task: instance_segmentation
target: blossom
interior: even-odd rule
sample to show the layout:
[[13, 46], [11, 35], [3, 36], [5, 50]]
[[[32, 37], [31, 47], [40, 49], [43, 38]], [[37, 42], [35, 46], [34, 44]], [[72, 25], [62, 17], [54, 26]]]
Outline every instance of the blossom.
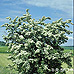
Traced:
[[24, 39], [24, 38], [21, 34], [19, 37], [20, 39]]

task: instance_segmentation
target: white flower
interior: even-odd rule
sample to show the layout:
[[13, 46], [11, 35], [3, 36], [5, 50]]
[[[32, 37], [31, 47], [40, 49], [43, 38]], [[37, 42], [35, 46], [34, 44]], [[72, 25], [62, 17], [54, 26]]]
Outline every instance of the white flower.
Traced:
[[45, 48], [44, 50], [45, 54], [49, 54], [47, 50]]
[[32, 28], [32, 25], [28, 26], [31, 28]]
[[48, 69], [47, 65], [44, 65], [44, 68], [45, 70]]
[[46, 28], [45, 26], [45, 30], [48, 30], [47, 26]]
[[40, 49], [38, 49], [34, 52], [37, 53], [41, 52], [40, 51]]
[[19, 37], [20, 39], [24, 39], [24, 38], [21, 34]]
[[36, 47], [38, 47], [42, 45], [43, 44], [39, 41], [36, 42]]
[[28, 46], [27, 42], [26, 44], [25, 42], [24, 46]]
[[31, 42], [31, 43], [35, 43], [32, 39]]
[[24, 35], [30, 35], [31, 33], [32, 32], [28, 32]]
[[14, 38], [16, 38], [16, 35], [14, 35]]
[[39, 36], [37, 37], [40, 39], [43, 37]]
[[14, 35], [17, 35], [19, 33], [14, 33]]
[[11, 49], [11, 51], [14, 49], [15, 45], [13, 45]]
[[50, 47], [50, 49], [53, 49], [53, 47]]
[[25, 32], [25, 30], [22, 31]]
[[71, 21], [71, 19], [65, 21], [68, 23], [72, 22]]
[[22, 29], [22, 27], [20, 26], [17, 28]]
[[12, 26], [15, 26], [15, 24], [12, 24]]

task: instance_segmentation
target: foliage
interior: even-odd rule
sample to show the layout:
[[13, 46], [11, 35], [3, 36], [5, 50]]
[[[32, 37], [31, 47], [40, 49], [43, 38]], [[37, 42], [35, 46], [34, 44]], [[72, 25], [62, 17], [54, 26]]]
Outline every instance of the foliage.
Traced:
[[8, 65], [8, 64], [12, 64], [12, 61], [7, 59], [7, 57], [11, 54], [7, 53], [0, 53], [0, 74], [19, 74], [14, 70], [10, 70], [8, 67], [7, 69]]
[[8, 47], [6, 46], [0, 46], [0, 53], [5, 53], [9, 52]]
[[0, 41], [0, 46], [5, 46], [6, 43], [4, 41]]
[[[5, 23], [5, 24], [1, 26], [6, 27], [6, 30], [8, 30], [8, 35], [4, 36], [4, 40], [6, 40], [8, 46], [9, 44], [9, 49], [10, 49], [12, 53], [10, 57], [8, 57], [12, 60], [13, 64], [14, 65], [10, 65], [10, 68], [17, 70], [19, 74], [53, 74], [57, 73], [58, 74], [58, 73], [63, 74], [65, 73], [65, 71], [61, 72], [60, 69], [63, 67], [61, 66], [63, 62], [69, 65], [67, 66], [70, 67], [71, 67], [71, 63], [70, 63], [71, 61], [70, 56], [72, 56], [68, 53], [65, 54], [63, 50], [64, 50], [64, 49], [60, 47], [60, 45], [66, 42], [67, 42], [68, 38], [66, 35], [66, 34], [70, 34], [73, 33], [65, 28], [70, 26], [68, 26], [68, 23], [71, 23], [71, 20], [67, 20], [64, 22], [63, 23], [62, 19], [56, 20], [58, 21], [54, 21], [51, 23], [45, 23], [45, 20], [50, 20], [50, 17], [46, 17], [44, 16], [40, 19], [37, 21], [34, 20], [36, 19], [32, 19], [30, 14], [29, 13], [27, 8], [26, 13], [27, 14], [25, 14], [21, 17], [17, 17], [13, 20], [9, 17], [6, 18], [10, 20], [10, 22], [9, 23]], [[60, 70], [58, 71], [52, 71], [52, 69], [56, 69], [57, 68]]]

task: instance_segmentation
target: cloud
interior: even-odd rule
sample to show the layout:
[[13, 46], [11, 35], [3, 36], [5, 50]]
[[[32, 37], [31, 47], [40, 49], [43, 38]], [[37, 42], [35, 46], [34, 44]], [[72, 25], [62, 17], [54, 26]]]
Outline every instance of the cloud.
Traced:
[[3, 0], [2, 3], [3, 1], [2, 5], [4, 2], [4, 5], [9, 5], [10, 7], [10, 5], [14, 7], [17, 6], [15, 7], [23, 9], [19, 6], [22, 4], [25, 4], [23, 5], [27, 4], [39, 7], [47, 7], [52, 8], [56, 10], [60, 10], [66, 13], [67, 13], [68, 16], [72, 17], [73, 13], [73, 0], [12, 0], [14, 1], [10, 0]]
[[0, 22], [6, 22], [9, 21], [5, 18], [0, 18]]
[[14, 10], [10, 10], [9, 13], [19, 14], [23, 14], [23, 11]]
[[0, 18], [0, 22], [7, 22], [8, 20], [7, 21], [6, 17], [10, 17], [8, 16], [16, 18], [14, 17], [19, 16], [21, 15], [21, 17], [24, 12], [25, 14], [25, 11], [16, 10], [6, 9], [5, 11], [7, 12], [4, 12], [4, 16], [3, 14], [0, 14], [1, 17], [3, 16], [4, 18]]
[[73, 39], [73, 37], [68, 36], [67, 35], [68, 39]]
[[73, 36], [67, 36], [68, 38], [67, 42], [61, 45], [62, 46], [73, 46], [73, 38], [74, 40]]
[[20, 4], [23, 4], [27, 3], [25, 4], [33, 5], [39, 7], [49, 7], [53, 8], [64, 11], [64, 12], [68, 13], [72, 13], [73, 5], [73, 0], [16, 0], [18, 1], [14, 0], [13, 1], [11, 0], [3, 0], [4, 4], [12, 5], [16, 5], [16, 6]]
[[72, 5], [73, 7], [73, 2], [72, 4], [73, 0], [22, 0], [23, 2], [24, 3], [25, 3], [36, 6], [41, 7], [49, 7], [57, 9], [65, 12], [71, 14], [72, 12], [72, 7], [73, 9]]

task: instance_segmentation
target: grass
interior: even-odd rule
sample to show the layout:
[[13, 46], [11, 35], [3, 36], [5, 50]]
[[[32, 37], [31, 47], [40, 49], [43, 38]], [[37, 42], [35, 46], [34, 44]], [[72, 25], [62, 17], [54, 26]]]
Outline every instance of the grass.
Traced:
[[7, 58], [9, 55], [9, 53], [0, 53], [0, 74], [17, 74], [16, 71], [13, 70], [12, 72], [8, 67], [7, 69], [8, 65], [8, 64], [12, 64], [11, 60], [8, 60]]
[[0, 46], [0, 53], [2, 53], [6, 52], [7, 54], [8, 50], [8, 47], [6, 46]]
[[11, 61], [7, 59], [7, 58], [9, 54], [0, 53], [0, 66], [3, 65], [1, 66], [5, 67], [9, 64], [11, 64]]
[[[8, 49], [8, 47], [6, 46], [0, 46], [0, 74], [17, 74], [16, 71], [11, 71], [7, 68], [5, 68], [9, 65], [7, 64], [12, 64], [12, 62], [6, 58], [8, 57], [10, 53], [7, 53]], [[68, 48], [68, 50], [66, 49], [65, 48], [64, 52], [70, 52], [71, 51], [72, 53], [72, 50]], [[64, 63], [62, 64], [63, 68], [67, 68], [67, 65]], [[67, 71], [69, 72], [65, 72], [68, 74], [73, 74], [73, 71]], [[72, 69], [73, 67], [73, 58], [71, 58], [72, 60], [71, 64], [72, 62]], [[71, 47], [70, 46], [70, 48], [71, 48]]]
[[64, 48], [64, 52], [66, 53], [67, 52], [72, 52], [73, 54], [73, 46], [62, 46], [60, 47]]
[[9, 60], [7, 58], [9, 54], [4, 53], [0, 53], [0, 74], [10, 74], [11, 71], [7, 68], [8, 64], [9, 64], [13, 63]]
[[63, 48], [69, 50], [67, 49], [72, 50], [73, 50], [73, 46], [60, 46]]
[[73, 50], [69, 50], [68, 48], [68, 50], [66, 49], [65, 48], [64, 53], [69, 52], [73, 53]]
[[11, 60], [8, 60], [7, 57], [8, 57], [10, 53], [7, 51], [9, 51], [7, 46], [0, 46], [0, 74], [17, 74], [16, 71], [12, 70], [14, 71], [12, 71], [7, 68], [8, 66], [8, 64], [12, 64]]

